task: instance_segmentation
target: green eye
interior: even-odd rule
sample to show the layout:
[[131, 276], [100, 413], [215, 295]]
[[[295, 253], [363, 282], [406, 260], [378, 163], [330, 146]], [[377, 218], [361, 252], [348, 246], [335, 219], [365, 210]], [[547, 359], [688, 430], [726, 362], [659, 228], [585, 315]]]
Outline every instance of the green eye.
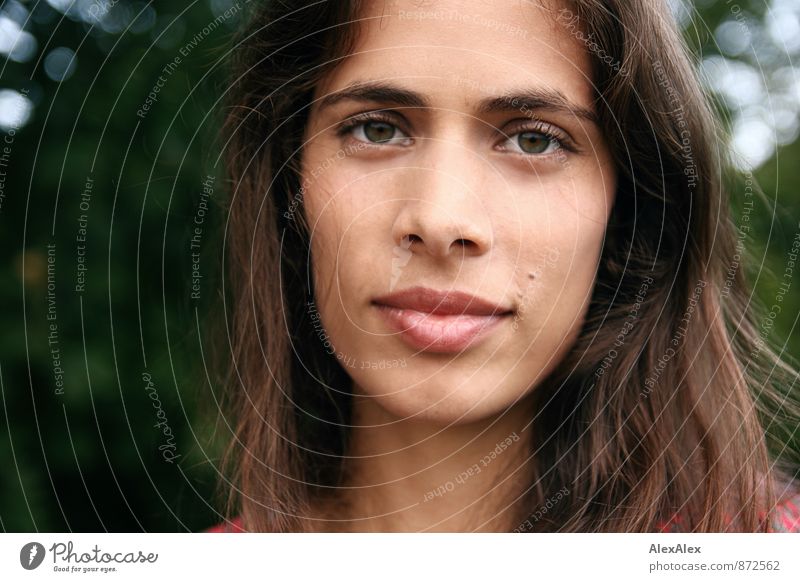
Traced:
[[397, 132], [396, 127], [388, 123], [379, 121], [370, 121], [363, 124], [363, 131], [365, 136], [369, 141], [377, 143], [382, 143], [390, 141], [394, 138]]
[[393, 145], [404, 146], [411, 145], [414, 141], [395, 123], [389, 119], [384, 119], [375, 115], [369, 118], [364, 115], [354, 116], [345, 122], [336, 133], [341, 137], [349, 136], [358, 141], [368, 145], [385, 146]]
[[520, 148], [523, 152], [533, 154], [543, 153], [549, 149], [553, 143], [553, 139], [548, 136], [541, 133], [531, 131], [520, 133], [517, 141]]

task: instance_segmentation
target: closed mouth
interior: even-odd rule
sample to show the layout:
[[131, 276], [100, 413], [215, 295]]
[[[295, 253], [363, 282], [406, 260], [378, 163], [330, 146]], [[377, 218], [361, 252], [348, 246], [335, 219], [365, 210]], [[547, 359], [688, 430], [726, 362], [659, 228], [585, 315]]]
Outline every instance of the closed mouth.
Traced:
[[469, 347], [515, 312], [501, 305], [467, 293], [450, 291], [443, 292], [421, 287], [416, 287], [377, 298], [373, 302], [391, 329], [396, 332], [404, 342], [417, 350], [442, 353], [459, 352]]

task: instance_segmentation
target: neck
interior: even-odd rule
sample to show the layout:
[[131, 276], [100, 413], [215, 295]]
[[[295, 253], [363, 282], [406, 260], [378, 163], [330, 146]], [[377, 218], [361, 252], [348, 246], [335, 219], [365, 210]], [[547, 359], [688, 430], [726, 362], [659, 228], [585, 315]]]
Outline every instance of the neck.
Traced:
[[335, 496], [325, 502], [326, 508], [321, 510], [323, 529], [330, 531], [378, 531], [401, 532], [436, 531], [510, 531], [523, 520], [530, 480], [530, 406], [524, 401], [498, 415], [472, 423], [446, 426], [432, 421], [398, 418], [376, 403], [376, 398], [354, 396], [351, 435], [344, 481]]

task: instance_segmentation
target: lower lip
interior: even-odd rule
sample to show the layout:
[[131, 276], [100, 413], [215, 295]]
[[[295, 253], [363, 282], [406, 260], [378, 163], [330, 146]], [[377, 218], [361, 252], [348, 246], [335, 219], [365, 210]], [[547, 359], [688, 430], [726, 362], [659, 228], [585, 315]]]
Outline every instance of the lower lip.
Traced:
[[414, 310], [379, 305], [378, 309], [391, 328], [398, 332], [400, 338], [414, 349], [428, 352], [445, 353], [460, 352], [483, 338], [509, 315], [471, 315], [467, 314], [455, 315], [435, 315]]

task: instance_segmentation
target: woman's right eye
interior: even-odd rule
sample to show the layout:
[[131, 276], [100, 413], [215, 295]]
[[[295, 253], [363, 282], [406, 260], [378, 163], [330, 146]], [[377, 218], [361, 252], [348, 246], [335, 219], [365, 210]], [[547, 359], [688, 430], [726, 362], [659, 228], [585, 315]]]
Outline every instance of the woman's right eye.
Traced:
[[364, 143], [375, 145], [407, 145], [411, 143], [411, 138], [407, 135], [395, 125], [389, 122], [381, 120], [354, 120], [342, 129], [342, 133], [349, 133], [357, 140]]

